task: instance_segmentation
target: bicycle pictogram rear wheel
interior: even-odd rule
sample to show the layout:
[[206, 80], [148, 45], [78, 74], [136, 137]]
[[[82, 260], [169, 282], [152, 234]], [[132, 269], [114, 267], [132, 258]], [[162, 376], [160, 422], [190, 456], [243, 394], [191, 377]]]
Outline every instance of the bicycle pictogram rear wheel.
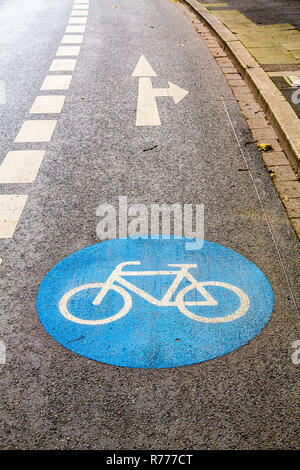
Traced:
[[98, 325], [110, 323], [119, 319], [128, 313], [132, 305], [132, 299], [130, 295], [126, 290], [121, 287], [116, 285], [113, 285], [109, 288], [122, 296], [124, 301], [124, 305], [119, 312], [106, 318], [102, 319], [95, 320], [83, 319], [72, 315], [68, 309], [68, 302], [72, 296], [79, 292], [88, 289], [101, 288], [106, 285], [103, 283], [91, 283], [79, 286], [67, 292], [61, 299], [59, 303], [59, 309], [62, 315], [67, 319], [75, 323], [86, 325]]

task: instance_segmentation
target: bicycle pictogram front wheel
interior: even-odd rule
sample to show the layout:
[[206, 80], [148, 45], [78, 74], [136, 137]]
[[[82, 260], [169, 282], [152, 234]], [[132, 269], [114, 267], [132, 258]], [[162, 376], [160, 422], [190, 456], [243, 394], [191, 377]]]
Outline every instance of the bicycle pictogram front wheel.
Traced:
[[[210, 323], [221, 323], [230, 322], [239, 318], [243, 316], [248, 311], [250, 305], [250, 301], [247, 295], [240, 289], [230, 284], [221, 282], [210, 281], [203, 282], [189, 285], [182, 289], [177, 295], [176, 299], [176, 303], [179, 309], [183, 314], [192, 319], [199, 322]], [[194, 289], [198, 290], [197, 289], [197, 284], [203, 288], [203, 286], [213, 286], [220, 287], [231, 290], [233, 292], [239, 297], [240, 303], [239, 308], [232, 313], [223, 316], [213, 317], [206, 317], [198, 315], [194, 313], [187, 309], [186, 305], [191, 306], [201, 306], [202, 302], [185, 301], [184, 298], [187, 293]]]

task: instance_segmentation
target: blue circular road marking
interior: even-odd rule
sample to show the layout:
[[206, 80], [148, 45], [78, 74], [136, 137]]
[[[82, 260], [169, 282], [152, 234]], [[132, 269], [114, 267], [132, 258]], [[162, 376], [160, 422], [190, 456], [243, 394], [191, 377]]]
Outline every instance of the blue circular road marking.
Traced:
[[117, 239], [95, 244], [72, 254], [61, 261], [47, 274], [40, 286], [37, 297], [37, 311], [41, 322], [49, 334], [58, 342], [71, 351], [94, 360], [113, 365], [142, 368], [165, 368], [189, 365], [213, 359], [231, 352], [246, 344], [258, 334], [269, 320], [273, 309], [273, 294], [271, 286], [265, 275], [249, 260], [232, 250], [218, 244], [206, 241], [200, 250], [185, 250], [187, 239], [150, 239]]

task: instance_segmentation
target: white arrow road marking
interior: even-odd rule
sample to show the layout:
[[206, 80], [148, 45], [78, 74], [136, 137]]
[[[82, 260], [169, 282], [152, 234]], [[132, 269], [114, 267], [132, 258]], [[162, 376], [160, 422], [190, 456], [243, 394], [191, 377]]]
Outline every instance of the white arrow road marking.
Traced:
[[138, 98], [136, 120], [136, 126], [150, 126], [161, 125], [160, 118], [156, 101], [156, 97], [172, 97], [175, 104], [179, 103], [189, 92], [170, 82], [168, 82], [170, 88], [153, 88], [151, 77], [155, 77], [157, 76], [155, 72], [143, 55], [142, 55], [132, 75], [134, 77], [139, 77]]
[[133, 73], [132, 72], [132, 77], [156, 77], [157, 75], [149, 63], [142, 54], [139, 60]]
[[175, 103], [176, 104], [180, 102], [189, 92], [170, 82], [168, 82], [169, 86], [169, 88], [165, 89], [161, 88], [163, 89], [156, 88], [158, 89], [153, 89], [154, 95], [155, 97], [168, 96], [173, 98]]
[[157, 106], [153, 88], [152, 87], [152, 82], [150, 77], [140, 77], [139, 80], [138, 98], [136, 120], [136, 126], [150, 126], [161, 125], [160, 117]]

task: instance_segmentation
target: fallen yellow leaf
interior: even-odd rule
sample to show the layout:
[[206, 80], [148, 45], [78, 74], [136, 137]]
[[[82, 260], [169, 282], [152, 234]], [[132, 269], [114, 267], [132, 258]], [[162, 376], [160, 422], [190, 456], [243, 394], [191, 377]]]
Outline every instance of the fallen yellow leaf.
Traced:
[[258, 145], [258, 149], [261, 151], [268, 151], [273, 150], [273, 149], [272, 145], [264, 143], [262, 143]]

